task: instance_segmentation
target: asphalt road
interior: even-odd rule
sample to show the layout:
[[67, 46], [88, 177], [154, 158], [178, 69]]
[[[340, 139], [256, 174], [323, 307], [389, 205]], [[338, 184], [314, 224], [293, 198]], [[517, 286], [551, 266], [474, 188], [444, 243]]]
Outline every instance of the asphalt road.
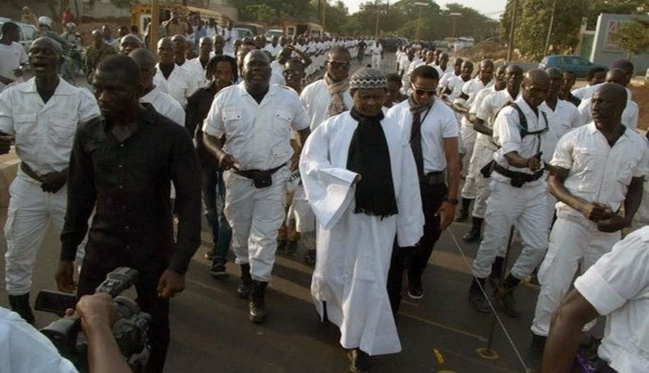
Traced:
[[[229, 279], [221, 280], [210, 278], [208, 262], [203, 257], [211, 237], [204, 225], [202, 236], [204, 245], [197, 252], [188, 270], [186, 291], [171, 301], [171, 342], [165, 372], [261, 372], [344, 372], [348, 370], [348, 361], [345, 352], [339, 345], [339, 332], [335, 326], [320, 323], [310, 298], [310, 276], [313, 268], [302, 263], [302, 247], [295, 258], [278, 254], [267, 297], [268, 319], [264, 325], [251, 324], [247, 318], [247, 303], [236, 296], [239, 270], [234, 264], [228, 264]], [[538, 289], [530, 285], [524, 286], [516, 293], [523, 316], [516, 320], [503, 315], [500, 306], [495, 305], [505, 329], [496, 324], [492, 347], [493, 356], [484, 355], [494, 318], [490, 315], [476, 313], [470, 309], [466, 296], [470, 281], [470, 264], [477, 250], [477, 244], [464, 244], [459, 238], [470, 229], [467, 223], [455, 223], [441, 236], [424, 277], [425, 297], [416, 302], [407, 297], [396, 320], [403, 347], [402, 353], [373, 357], [373, 372], [451, 372], [474, 373], [525, 372], [515, 350], [523, 354], [531, 339], [529, 330]], [[38, 257], [34, 273], [32, 302], [39, 289], [55, 289], [53, 276], [58, 258], [60, 244], [58, 238], [49, 232]], [[36, 311], [37, 326], [43, 327], [57, 317]], [[0, 291], [0, 306], [9, 307], [4, 287]], [[6, 209], [0, 212], [0, 223], [4, 224]], [[388, 60], [384, 69], [393, 69], [393, 61]], [[5, 250], [5, 238], [0, 236], [0, 246]], [[0, 269], [0, 278], [4, 278], [4, 265]], [[514, 258], [519, 249], [513, 249]], [[511, 337], [512, 345], [506, 335]]]

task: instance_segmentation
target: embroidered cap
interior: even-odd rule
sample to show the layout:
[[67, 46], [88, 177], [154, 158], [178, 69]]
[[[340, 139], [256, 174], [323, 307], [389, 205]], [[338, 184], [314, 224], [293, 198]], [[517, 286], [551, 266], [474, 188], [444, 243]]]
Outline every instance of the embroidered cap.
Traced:
[[362, 68], [353, 74], [350, 80], [349, 89], [387, 89], [387, 81], [383, 73], [375, 69], [369, 68]]

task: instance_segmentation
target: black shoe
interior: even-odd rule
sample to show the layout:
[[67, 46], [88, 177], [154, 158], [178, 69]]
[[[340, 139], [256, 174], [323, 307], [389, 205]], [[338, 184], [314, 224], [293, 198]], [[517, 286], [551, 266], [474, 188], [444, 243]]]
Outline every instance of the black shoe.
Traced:
[[306, 264], [311, 265], [315, 265], [316, 261], [316, 250], [314, 249], [311, 249], [307, 250], [304, 256], [304, 260]]
[[285, 240], [278, 240], [277, 243], [277, 251], [283, 251], [285, 250], [287, 245], [287, 241]]
[[419, 300], [423, 298], [424, 292], [421, 280], [421, 276], [408, 276], [408, 294], [411, 299]]
[[492, 264], [492, 268], [491, 273], [488, 278], [489, 283], [494, 290], [500, 286], [502, 281], [501, 278], [504, 268], [503, 269], [504, 261], [504, 257], [496, 257]]
[[268, 283], [260, 281], [254, 280], [252, 282], [252, 290], [250, 298], [249, 307], [249, 320], [254, 323], [262, 323], [265, 321], [267, 314], [265, 307], [265, 289]]
[[502, 295], [501, 299], [503, 306], [505, 314], [511, 317], [516, 318], [520, 317], [521, 313], [517, 305], [517, 303], [513, 295], [513, 290], [510, 290]]
[[237, 292], [240, 298], [244, 298], [245, 299], [249, 298], [251, 292], [252, 284], [252, 280], [250, 272], [250, 264], [241, 264], [241, 283], [237, 289]]
[[458, 215], [455, 220], [457, 222], [463, 222], [467, 220], [469, 216], [469, 209], [472, 199], [462, 198], [461, 203], [461, 207]]
[[226, 277], [229, 275], [226, 271], [225, 265], [220, 264], [212, 267], [210, 271], [210, 275], [215, 278], [221, 278]]
[[290, 256], [295, 256], [298, 246], [298, 242], [296, 241], [288, 241], [286, 248], [287, 254]]
[[10, 305], [12, 310], [17, 313], [29, 324], [34, 325], [35, 323], [35, 318], [29, 303], [29, 293], [24, 294], [16, 296], [9, 295], [9, 299]]
[[547, 339], [547, 337], [533, 334], [533, 337], [530, 345], [527, 351], [525, 360], [528, 365], [531, 369], [536, 369], [540, 368], [542, 360], [543, 353]]
[[350, 360], [350, 372], [369, 372], [370, 364], [369, 359], [369, 355], [358, 348], [348, 351], [348, 357]]
[[483, 313], [490, 313], [491, 309], [488, 302], [480, 288], [478, 284], [478, 280], [481, 283], [483, 290], [485, 286], [485, 279], [474, 279], [469, 290], [468, 295], [469, 302], [472, 309], [478, 312]]

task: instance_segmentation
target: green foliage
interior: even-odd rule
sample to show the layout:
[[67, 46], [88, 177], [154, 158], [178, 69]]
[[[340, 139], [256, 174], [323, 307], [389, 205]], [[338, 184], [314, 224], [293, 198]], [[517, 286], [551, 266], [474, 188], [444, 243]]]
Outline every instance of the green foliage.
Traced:
[[[518, 11], [516, 24], [514, 46], [519, 49], [524, 58], [534, 61], [540, 60], [546, 53], [545, 46], [552, 14], [553, 0], [518, 0]], [[554, 51], [563, 51], [571, 48], [575, 48], [579, 41], [578, 36], [582, 17], [587, 17], [589, 0], [557, 0], [550, 43]], [[501, 20], [500, 35], [502, 40], [508, 41], [513, 9], [513, 0], [509, 0]]]
[[649, 0], [591, 0], [588, 10], [588, 29], [595, 29], [598, 16], [602, 13], [625, 14], [636, 14], [649, 12]]
[[625, 51], [629, 57], [644, 54], [649, 52], [649, 22], [645, 22], [635, 19], [630, 22], [623, 24], [612, 37], [614, 41], [618, 43], [621, 49]]

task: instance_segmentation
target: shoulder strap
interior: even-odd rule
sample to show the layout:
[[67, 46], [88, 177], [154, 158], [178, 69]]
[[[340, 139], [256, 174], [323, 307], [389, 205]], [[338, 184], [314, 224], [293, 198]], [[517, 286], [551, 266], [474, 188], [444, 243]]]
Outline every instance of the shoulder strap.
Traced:
[[525, 116], [520, 107], [514, 102], [511, 102], [507, 105], [515, 109], [519, 116], [519, 125], [521, 138], [525, 137], [528, 133], [528, 124]]

